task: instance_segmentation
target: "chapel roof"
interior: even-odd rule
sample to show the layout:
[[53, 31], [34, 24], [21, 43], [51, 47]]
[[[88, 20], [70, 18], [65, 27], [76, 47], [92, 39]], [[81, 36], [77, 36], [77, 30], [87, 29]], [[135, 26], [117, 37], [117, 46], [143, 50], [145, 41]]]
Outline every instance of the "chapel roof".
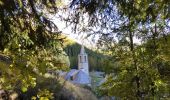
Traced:
[[76, 75], [75, 79], [73, 81], [74, 83], [83, 84], [90, 84], [90, 79], [89, 75], [84, 72], [81, 70], [80, 69]]
[[71, 72], [68, 72], [65, 78], [67, 80], [71, 79], [69, 78], [74, 76], [75, 78], [72, 80], [71, 81], [76, 84], [90, 84], [90, 79], [89, 75], [84, 72], [81, 70], [72, 69], [72, 70], [69, 71]]

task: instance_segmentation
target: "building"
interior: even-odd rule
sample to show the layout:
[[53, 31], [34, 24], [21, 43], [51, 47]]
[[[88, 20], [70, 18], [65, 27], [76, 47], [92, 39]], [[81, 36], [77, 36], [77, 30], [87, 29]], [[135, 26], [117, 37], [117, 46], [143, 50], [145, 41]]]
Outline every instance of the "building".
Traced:
[[65, 79], [72, 82], [72, 83], [76, 84], [91, 85], [91, 79], [89, 75], [89, 70], [88, 57], [87, 53], [85, 51], [84, 46], [82, 46], [80, 52], [80, 54], [78, 56], [78, 69], [72, 69], [66, 74]]

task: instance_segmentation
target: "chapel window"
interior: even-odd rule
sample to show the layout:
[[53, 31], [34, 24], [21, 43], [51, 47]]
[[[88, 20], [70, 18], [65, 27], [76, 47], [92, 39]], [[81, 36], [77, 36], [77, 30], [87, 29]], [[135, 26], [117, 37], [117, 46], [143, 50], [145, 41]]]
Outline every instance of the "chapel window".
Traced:
[[80, 55], [80, 62], [82, 62], [82, 57]]
[[72, 75], [70, 78], [70, 79], [72, 82], [74, 78], [73, 77]]
[[85, 61], [86, 63], [86, 56], [84, 56]]

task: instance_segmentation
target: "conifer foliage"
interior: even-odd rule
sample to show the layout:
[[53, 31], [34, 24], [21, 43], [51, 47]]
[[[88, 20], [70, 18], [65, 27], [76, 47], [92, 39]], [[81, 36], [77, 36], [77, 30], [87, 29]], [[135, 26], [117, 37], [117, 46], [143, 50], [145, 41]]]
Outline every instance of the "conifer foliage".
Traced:
[[30, 86], [33, 87], [36, 85], [36, 81], [37, 75], [43, 75], [50, 69], [59, 69], [63, 70], [67, 69], [67, 65], [69, 62], [62, 49], [62, 39], [59, 37], [60, 33], [57, 26], [50, 20], [50, 16], [58, 12], [57, 3], [60, 1], [52, 0], [0, 0], [0, 74], [1, 72], [0, 81], [0, 85], [1, 89], [7, 89], [5, 90], [16, 89], [14, 88], [21, 89], [24, 93]]
[[[117, 98], [126, 99], [136, 100], [147, 99], [151, 99], [170, 98], [169, 92], [169, 85], [168, 72], [163, 72], [162, 68], [168, 70], [169, 70], [169, 64], [170, 60], [168, 60], [169, 56], [169, 50], [167, 51], [166, 45], [168, 45], [169, 38], [167, 38], [170, 33], [170, 25], [169, 27], [170, 19], [170, 1], [166, 0], [73, 0], [70, 6], [74, 11], [70, 12], [78, 17], [68, 17], [73, 20], [72, 24], [75, 25], [78, 31], [84, 31], [90, 35], [96, 35], [100, 36], [98, 44], [104, 50], [112, 56], [107, 61], [106, 71], [108, 74], [107, 79], [105, 83], [100, 87], [102, 93], [109, 96], [113, 96]], [[86, 27], [82, 27], [82, 18], [89, 20], [83, 25]], [[135, 43], [135, 38], [140, 40], [140, 45]], [[162, 45], [163, 40], [165, 45]], [[167, 55], [164, 54], [166, 50]]]

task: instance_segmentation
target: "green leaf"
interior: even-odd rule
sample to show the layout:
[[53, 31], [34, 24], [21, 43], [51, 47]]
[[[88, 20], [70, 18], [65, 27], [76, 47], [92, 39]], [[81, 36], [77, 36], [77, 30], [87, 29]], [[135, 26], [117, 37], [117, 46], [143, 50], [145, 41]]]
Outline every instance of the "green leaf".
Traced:
[[25, 86], [21, 87], [22, 92], [26, 92], [27, 91], [27, 87], [23, 87]]

